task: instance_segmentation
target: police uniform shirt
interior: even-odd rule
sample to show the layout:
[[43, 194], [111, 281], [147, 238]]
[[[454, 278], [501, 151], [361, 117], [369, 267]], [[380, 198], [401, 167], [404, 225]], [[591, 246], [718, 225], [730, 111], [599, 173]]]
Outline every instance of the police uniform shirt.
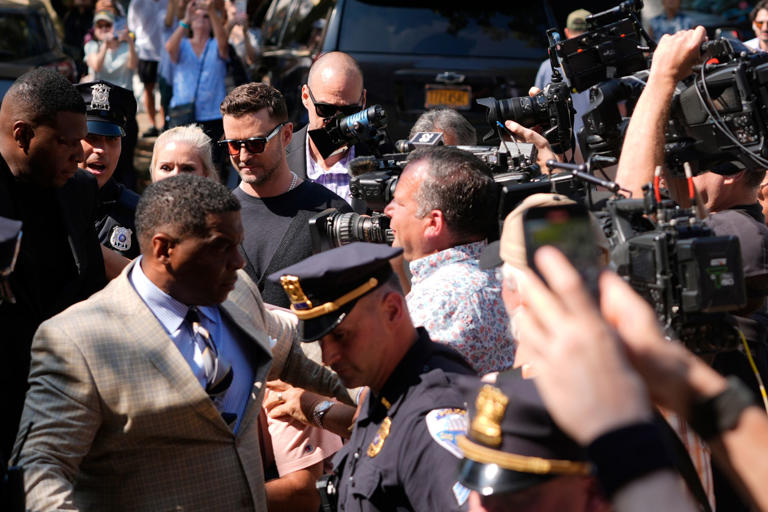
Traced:
[[451, 381], [451, 373], [475, 374], [467, 362], [453, 349], [431, 341], [424, 328], [418, 328], [419, 338], [399, 364], [378, 395], [369, 394], [358, 418], [350, 440], [334, 458], [339, 496], [338, 510], [343, 512], [403, 510], [447, 512], [466, 509], [469, 490], [457, 482], [457, 472], [461, 454], [456, 445], [455, 438], [466, 431], [465, 401]]
[[98, 197], [99, 205], [96, 214], [96, 220], [95, 225], [100, 243], [106, 247], [113, 250], [130, 259], [136, 258], [140, 254], [135, 225], [135, 212], [139, 199], [139, 195], [110, 178], [99, 191]]

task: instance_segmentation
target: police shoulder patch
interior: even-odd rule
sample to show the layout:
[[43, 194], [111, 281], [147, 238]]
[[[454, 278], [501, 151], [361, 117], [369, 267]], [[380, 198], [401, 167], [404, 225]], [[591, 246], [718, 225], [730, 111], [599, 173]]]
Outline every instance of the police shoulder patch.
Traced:
[[452, 408], [436, 409], [429, 412], [426, 416], [426, 425], [431, 437], [441, 446], [458, 458], [462, 458], [463, 455], [457, 444], [457, 437], [466, 434], [468, 426], [467, 414], [464, 409]]

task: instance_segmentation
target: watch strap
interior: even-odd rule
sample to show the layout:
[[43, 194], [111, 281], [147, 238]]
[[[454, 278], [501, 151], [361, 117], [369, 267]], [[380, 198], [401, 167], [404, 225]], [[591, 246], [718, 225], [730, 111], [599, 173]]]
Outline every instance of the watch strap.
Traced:
[[729, 376], [727, 387], [719, 393], [710, 397], [696, 399], [691, 406], [689, 424], [704, 441], [710, 440], [735, 427], [743, 411], [756, 403], [753, 395], [744, 383], [736, 376]]
[[335, 402], [328, 400], [324, 400], [316, 405], [312, 413], [313, 418], [313, 422], [320, 428], [324, 428], [322, 422], [323, 418], [328, 411], [332, 406]]

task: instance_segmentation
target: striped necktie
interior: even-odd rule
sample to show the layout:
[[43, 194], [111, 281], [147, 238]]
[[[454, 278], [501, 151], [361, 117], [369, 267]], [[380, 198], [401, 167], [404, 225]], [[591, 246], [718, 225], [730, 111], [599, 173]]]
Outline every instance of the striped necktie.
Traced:
[[199, 312], [196, 307], [190, 307], [185, 318], [192, 328], [193, 338], [201, 353], [203, 368], [206, 380], [205, 390], [213, 401], [217, 398], [223, 396], [232, 383], [233, 377], [233, 371], [231, 365], [223, 358], [219, 357], [216, 347], [207, 329], [201, 324]]

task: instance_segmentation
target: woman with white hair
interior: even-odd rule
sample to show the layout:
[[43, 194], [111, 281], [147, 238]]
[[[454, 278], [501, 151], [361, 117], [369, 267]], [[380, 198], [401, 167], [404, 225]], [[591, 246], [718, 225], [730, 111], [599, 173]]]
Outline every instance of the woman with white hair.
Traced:
[[154, 146], [150, 167], [151, 181], [155, 182], [182, 173], [188, 173], [195, 174], [218, 181], [218, 176], [212, 160], [211, 140], [198, 125], [188, 125], [173, 128], [162, 133], [157, 139]]

